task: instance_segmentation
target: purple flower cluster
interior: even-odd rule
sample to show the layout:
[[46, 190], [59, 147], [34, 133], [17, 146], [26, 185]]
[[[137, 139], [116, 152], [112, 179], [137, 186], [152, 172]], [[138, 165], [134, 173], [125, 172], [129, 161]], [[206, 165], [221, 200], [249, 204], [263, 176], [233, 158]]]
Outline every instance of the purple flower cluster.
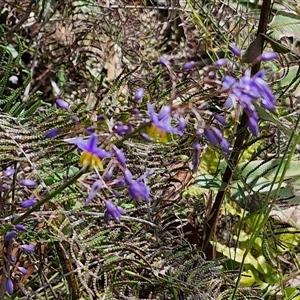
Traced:
[[[270, 89], [268, 85], [264, 80], [264, 72], [261, 70], [251, 77], [251, 70], [246, 70], [243, 75], [237, 79], [229, 75], [225, 75], [222, 82], [222, 90], [228, 92], [228, 97], [224, 105], [226, 107], [232, 106], [235, 108], [237, 108], [238, 103], [247, 116], [247, 125], [251, 133], [256, 137], [259, 133], [259, 128], [258, 124], [259, 120], [259, 117], [253, 103], [260, 99], [261, 101], [261, 106], [268, 110], [273, 111], [275, 108], [275, 104], [276, 100], [274, 95]], [[259, 56], [257, 60], [262, 61], [267, 61], [272, 60], [277, 58], [277, 54], [271, 52], [269, 53], [264, 53]], [[241, 54], [237, 47], [230, 46], [234, 54]]]

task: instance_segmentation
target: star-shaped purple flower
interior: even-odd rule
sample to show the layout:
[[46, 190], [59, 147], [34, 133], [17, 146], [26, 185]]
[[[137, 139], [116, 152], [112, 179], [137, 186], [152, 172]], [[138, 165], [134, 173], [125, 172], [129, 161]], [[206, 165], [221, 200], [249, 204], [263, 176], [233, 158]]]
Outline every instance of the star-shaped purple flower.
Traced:
[[90, 168], [94, 168], [96, 164], [100, 169], [103, 169], [103, 167], [101, 159], [108, 157], [110, 157], [110, 153], [102, 149], [98, 148], [97, 143], [98, 145], [98, 137], [96, 134], [92, 134], [89, 138], [87, 142], [86, 142], [80, 137], [72, 141], [69, 142], [77, 145], [77, 147], [83, 151], [79, 163], [83, 166], [87, 166]]

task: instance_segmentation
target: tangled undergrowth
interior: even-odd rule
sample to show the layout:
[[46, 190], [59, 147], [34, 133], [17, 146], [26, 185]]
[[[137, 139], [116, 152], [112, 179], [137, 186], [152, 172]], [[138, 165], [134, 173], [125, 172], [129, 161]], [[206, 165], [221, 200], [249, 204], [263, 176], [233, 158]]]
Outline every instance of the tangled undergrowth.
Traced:
[[0, 113], [1, 269], [0, 299], [300, 299], [299, 284], [299, 224], [297, 216], [299, 199], [298, 98], [299, 57], [298, 44], [299, 17], [290, 3], [231, 1], [128, 2], [124, 1], [20, 1], [4, 1], [0, 11]]

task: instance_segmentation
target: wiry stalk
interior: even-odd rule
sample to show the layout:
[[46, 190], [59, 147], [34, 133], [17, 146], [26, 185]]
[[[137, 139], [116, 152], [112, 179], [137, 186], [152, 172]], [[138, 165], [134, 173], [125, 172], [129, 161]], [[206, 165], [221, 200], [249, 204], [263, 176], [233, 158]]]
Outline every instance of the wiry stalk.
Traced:
[[[246, 138], [247, 138], [248, 132], [245, 127], [246, 125], [247, 117], [244, 112], [241, 118], [240, 123], [237, 128], [237, 136], [234, 143], [233, 150], [231, 153], [226, 169], [222, 178], [222, 182], [225, 184], [225, 188], [217, 193], [214, 203], [206, 221], [207, 227], [203, 241], [202, 245], [202, 249], [210, 258], [211, 254], [206, 252], [210, 252], [207, 248], [210, 240], [215, 230], [219, 215], [221, 206], [223, 202], [227, 189], [229, 186], [233, 172], [237, 165], [239, 157], [242, 153], [243, 149], [243, 144]], [[255, 58], [259, 56], [263, 51], [264, 41], [260, 34], [266, 34], [267, 26], [271, 10], [271, 0], [264, 0], [262, 6], [259, 24], [258, 29], [257, 36], [254, 42], [250, 45], [248, 49], [252, 48], [250, 54], [248, 50], [248, 55]], [[253, 65], [251, 71], [252, 75], [258, 72], [260, 68], [260, 63], [258, 63]]]

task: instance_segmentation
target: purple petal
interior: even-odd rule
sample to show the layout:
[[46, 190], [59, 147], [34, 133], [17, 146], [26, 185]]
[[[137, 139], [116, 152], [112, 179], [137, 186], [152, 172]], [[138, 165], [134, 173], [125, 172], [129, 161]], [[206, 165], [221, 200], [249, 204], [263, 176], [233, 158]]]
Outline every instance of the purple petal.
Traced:
[[83, 151], [87, 151], [87, 146], [82, 137], [80, 137], [75, 139], [71, 141], [69, 141], [69, 142], [76, 145], [79, 149]]
[[86, 145], [86, 149], [85, 151], [92, 153], [94, 153], [95, 149], [97, 149], [98, 140], [98, 136], [96, 134], [92, 134], [88, 140]]
[[91, 188], [91, 191], [86, 200], [85, 205], [88, 205], [94, 198], [99, 191], [103, 186], [103, 182], [99, 180], [98, 180], [94, 182]]
[[158, 115], [158, 119], [159, 121], [164, 119], [165, 118], [170, 116], [171, 108], [171, 107], [167, 105], [167, 106], [162, 107]]
[[117, 148], [116, 150], [115, 148], [115, 154], [118, 161], [122, 166], [125, 166], [126, 164], [126, 158], [124, 154], [121, 150]]
[[133, 181], [130, 186], [128, 192], [129, 190], [129, 194], [132, 198], [137, 200], [141, 198], [141, 199], [148, 200], [150, 196], [150, 192], [148, 187], [142, 182], [138, 181]]
[[123, 173], [124, 175], [124, 177], [126, 184], [130, 185], [132, 182], [133, 181], [131, 172], [127, 169], [125, 169]]
[[214, 118], [215, 116], [215, 118], [220, 124], [224, 125], [228, 124], [227, 123], [224, 117], [219, 114], [215, 114]]

